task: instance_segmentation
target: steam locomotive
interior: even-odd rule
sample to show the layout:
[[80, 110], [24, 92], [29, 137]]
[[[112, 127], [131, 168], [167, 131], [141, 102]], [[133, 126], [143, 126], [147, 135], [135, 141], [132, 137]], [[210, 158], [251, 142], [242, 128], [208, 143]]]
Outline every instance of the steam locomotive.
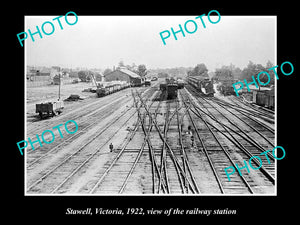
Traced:
[[211, 97], [213, 96], [215, 92], [214, 90], [212, 81], [209, 79], [208, 75], [206, 76], [189, 76], [187, 77], [188, 83], [194, 87], [200, 92], [204, 95], [207, 96]]

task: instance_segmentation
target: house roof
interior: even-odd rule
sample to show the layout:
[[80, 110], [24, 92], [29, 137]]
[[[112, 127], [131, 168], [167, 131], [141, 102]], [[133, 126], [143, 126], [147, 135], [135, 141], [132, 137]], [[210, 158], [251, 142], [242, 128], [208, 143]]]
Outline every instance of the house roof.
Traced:
[[120, 68], [120, 69], [115, 70], [105, 75], [104, 76], [104, 77], [109, 76], [109, 75], [114, 73], [115, 71], [119, 71], [133, 78], [141, 78], [139, 75], [127, 69]]
[[141, 78], [139, 75], [127, 69], [124, 69], [122, 68], [118, 70], [132, 77], [133, 78]]

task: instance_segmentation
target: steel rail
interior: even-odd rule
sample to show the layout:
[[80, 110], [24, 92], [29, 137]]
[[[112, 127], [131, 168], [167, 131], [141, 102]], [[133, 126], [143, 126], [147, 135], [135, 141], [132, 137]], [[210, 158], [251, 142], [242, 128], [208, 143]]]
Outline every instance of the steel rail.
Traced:
[[[242, 130], [236, 125], [230, 121], [228, 117], [227, 117], [217, 109], [209, 103], [207, 104], [209, 104], [225, 118], [227, 118], [225, 119], [242, 133], [247, 137], [242, 136], [242, 135], [225, 124], [220, 122], [208, 109], [206, 110], [210, 113], [209, 114], [204, 112], [202, 108], [201, 110], [201, 107], [196, 106], [198, 105], [193, 104], [195, 108], [199, 109], [202, 112], [206, 115], [208, 116], [212, 119], [220, 124], [222, 124], [222, 126], [227, 128], [233, 132], [238, 135], [245, 140], [250, 143], [257, 148], [262, 152], [265, 152], [265, 149], [251, 137]], [[274, 160], [275, 160], [273, 155], [269, 152], [268, 151], [268, 156]], [[204, 106], [203, 103], [200, 102], [199, 99], [196, 99], [198, 102]]]
[[[250, 158], [253, 157], [253, 154], [248, 150], [238, 141], [233, 136], [226, 128], [223, 123], [219, 123], [227, 132], [231, 137], [231, 138], [226, 135], [225, 132], [222, 131], [212, 124], [210, 122], [206, 121], [207, 123], [223, 135], [235, 145], [242, 151]], [[262, 164], [261, 166], [259, 161], [255, 158], [251, 161], [254, 161], [257, 166], [260, 166], [260, 170], [273, 184], [275, 183], [275, 179], [274, 178], [266, 169]], [[195, 115], [202, 116], [198, 113], [200, 112], [196, 112], [191, 109], [191, 110]]]
[[[164, 171], [167, 191], [169, 193], [170, 191], [168, 177], [166, 166], [166, 151], [163, 151], [161, 155], [161, 163], [160, 172], [162, 175]], [[164, 135], [165, 135], [164, 139], [166, 140], [167, 133], [169, 124], [176, 113], [175, 111], [173, 112], [171, 116], [169, 116], [169, 104], [167, 104], [167, 111], [165, 121], [166, 121], [164, 127]], [[180, 172], [178, 166], [174, 161], [171, 155], [171, 158], [173, 162], [178, 176], [182, 191], [184, 192], [183, 182], [181, 176], [180, 177]], [[159, 193], [161, 187], [160, 187], [162, 180], [163, 176], [161, 176], [159, 180], [158, 193]], [[163, 146], [162, 150], [164, 150], [166, 141], [164, 143], [163, 141]], [[152, 116], [150, 119], [152, 120]]]
[[[261, 144], [256, 141], [244, 131], [238, 126], [234, 123], [226, 116], [225, 117], [224, 113], [220, 112], [218, 109], [205, 99], [206, 98], [201, 97], [201, 99], [202, 99], [210, 105], [214, 110], [218, 111], [218, 113], [224, 117], [232, 126], [236, 128], [249, 139], [248, 141], [253, 145], [257, 147], [257, 148], [261, 150], [261, 152], [264, 152], [265, 150], [263, 146], [261, 146]], [[269, 156], [274, 159], [273, 154], [272, 156], [269, 152]], [[199, 99], [197, 99], [199, 103], [203, 105], [204, 104], [200, 102]], [[246, 140], [245, 137], [244, 139]]]
[[[170, 105], [168, 100], [167, 105], [167, 115], [165, 120], [164, 139], [166, 140], [167, 138], [167, 133], [169, 129], [169, 125], [171, 122], [171, 121], [176, 113], [176, 109], [169, 118], [169, 115]], [[173, 161], [178, 177], [182, 192], [184, 193], [185, 191], [184, 185], [184, 181], [183, 181], [177, 164]], [[166, 150], [163, 158], [164, 162], [165, 163], [160, 165], [163, 167], [164, 167], [166, 173], [167, 173], [166, 164], [166, 152], [167, 154]], [[165, 143], [167, 142], [164, 142], [164, 147], [165, 145]], [[166, 175], [167, 177], [167, 174]]]
[[[182, 126], [181, 126], [183, 118], [184, 118], [185, 114], [182, 116], [181, 121], [179, 117], [178, 101], [176, 101], [177, 115], [177, 121], [179, 136], [179, 142], [181, 147], [181, 151], [183, 163], [183, 168], [186, 174], [186, 168], [185, 168], [186, 166], [190, 174], [191, 179], [195, 187], [196, 192], [199, 193], [200, 193], [199, 188], [196, 181], [195, 180], [193, 173], [189, 164], [189, 160], [188, 160], [186, 152], [184, 148], [182, 136]], [[185, 182], [186, 192], [188, 193], [189, 188], [188, 190], [187, 181], [185, 177]]]
[[[44, 154], [30, 162], [31, 163], [26, 164], [27, 169], [30, 168], [39, 161], [53, 152], [58, 148], [64, 145], [70, 140], [77, 136], [78, 136], [84, 133], [86, 130], [95, 125], [95, 123], [92, 123], [85, 127], [75, 134], [71, 136], [68, 138], [66, 138], [61, 142], [55, 146], [49, 151], [48, 151]], [[107, 107], [116, 102], [120, 101], [120, 99], [117, 99], [107, 105], [101, 107], [95, 111], [95, 110], [88, 114], [88, 115], [93, 114], [95, 114], [100, 110]], [[35, 151], [30, 152], [28, 149], [26, 152], [26, 154], [30, 155], [37, 150], [39, 150], [39, 147], [37, 147]], [[143, 92], [143, 94], [147, 94], [150, 89], [147, 89], [147, 90]], [[125, 113], [127, 113], [133, 107], [129, 107], [126, 111]], [[84, 122], [91, 120], [95, 121], [92, 119], [86, 119]], [[85, 117], [87, 117], [87, 115], [82, 116]], [[114, 122], [115, 121], [112, 121], [112, 125]], [[107, 125], [110, 126], [111, 124]], [[77, 118], [76, 116], [75, 120]], [[95, 139], [97, 137], [96, 135]], [[119, 118], [115, 119], [116, 120]], [[94, 102], [93, 104], [95, 104]]]
[[[201, 116], [199, 112], [200, 111], [201, 111], [212, 119], [223, 127], [231, 137], [230, 139], [225, 133], [221, 131], [216, 127], [207, 121], [208, 125], [209, 124], [217, 130], [222, 134], [229, 140], [233, 143], [250, 158], [253, 157], [252, 153], [247, 149], [238, 141], [233, 136], [228, 130], [228, 127], [215, 118], [213, 115], [209, 115], [203, 111], [200, 107], [196, 106], [195, 108], [195, 103], [194, 103], [190, 101], [191, 104], [193, 104], [194, 108], [198, 111], [193, 113], [198, 114], [198, 116]], [[260, 162], [255, 158], [251, 161], [254, 161], [257, 166], [260, 166], [260, 171], [273, 183], [271, 184], [275, 184], [275, 180], [274, 178], [267, 170], [263, 165], [260, 165]], [[229, 128], [231, 131], [238, 135], [241, 135], [230, 128]], [[191, 95], [187, 90], [186, 92], [190, 95]], [[273, 160], [275, 159], [273, 158], [272, 158]], [[243, 137], [242, 135], [241, 137]]]
[[[160, 164], [160, 173], [162, 174], [164, 172], [165, 180], [166, 180], [167, 190], [169, 194], [170, 192], [170, 190], [168, 176], [166, 165], [166, 146], [164, 141], [163, 144], [161, 151]], [[169, 115], [169, 111], [168, 108], [167, 108], [167, 112], [166, 114], [164, 126], [164, 132], [163, 130], [164, 136], [165, 139], [166, 137], [167, 127], [167, 123]], [[160, 193], [161, 183], [162, 181], [162, 177], [160, 177], [158, 185], [158, 189], [157, 191], [158, 195]], [[167, 107], [170, 106], [167, 103]], [[164, 168], [164, 171], [163, 170]]]
[[252, 129], [253, 130], [267, 142], [272, 146], [273, 146], [274, 149], [275, 145], [266, 137], [254, 127], [250, 124], [243, 120], [238, 116], [232, 112], [222, 105], [217, 102], [213, 101], [217, 104], [231, 114], [235, 117], [237, 118]]
[[[274, 111], [269, 110], [261, 108], [258, 108], [251, 103], [246, 102], [244, 98], [242, 99], [244, 100], [239, 99], [239, 98], [234, 96], [234, 98], [236, 101], [233, 101], [232, 97], [230, 100], [233, 102], [236, 102], [237, 101], [243, 104], [243, 105], [247, 106], [251, 108], [255, 111], [257, 111], [263, 114], [265, 114], [267, 111], [270, 115], [271, 113], [274, 118]], [[259, 107], [261, 106], [256, 105]]]
[[251, 120], [263, 127], [269, 131], [273, 134], [275, 134], [275, 133], [274, 129], [268, 126], [254, 118], [253, 118], [243, 111], [231, 106], [231, 104], [226, 104], [228, 103], [218, 100], [220, 99], [214, 98], [214, 101], [221, 105], [226, 106], [237, 111]]
[[[191, 111], [190, 107], [189, 110], [187, 110], [188, 115], [193, 126], [197, 136], [202, 146], [204, 151], [203, 151], [207, 159], [215, 177], [221, 192], [222, 193], [224, 194], [224, 189], [219, 177], [219, 176], [215, 169], [210, 157], [208, 153], [205, 145], [199, 133], [195, 123], [190, 113], [190, 109]], [[186, 104], [184, 101], [184, 105], [187, 106]]]
[[[181, 174], [182, 174], [183, 177], [186, 177], [186, 175], [183, 170], [183, 169], [180, 164], [176, 156], [175, 156], [173, 151], [167, 142], [163, 137], [161, 129], [160, 129], [155, 120], [153, 120], [153, 122], [160, 137], [162, 141], [166, 143], [166, 146], [169, 151], [171, 158], [173, 161], [173, 162], [177, 164]], [[187, 178], [188, 183], [193, 193], [195, 193], [195, 191], [192, 185], [191, 184], [190, 180]], [[145, 108], [149, 117], [152, 117], [150, 113], [146, 107], [145, 107], [145, 103], [144, 106]], [[141, 101], [143, 104], [142, 98]]]
[[[215, 133], [209, 126], [205, 119], [200, 115], [201, 116], [197, 116], [204, 122], [205, 125], [209, 130], [213, 136], [216, 141], [219, 145], [229, 160], [231, 164], [235, 167], [236, 170], [237, 168], [235, 164], [234, 164], [233, 160], [230, 155], [230, 154], [224, 147], [220, 142], [217, 137]], [[246, 186], [251, 194], [253, 194], [254, 193], [250, 185], [245, 179], [242, 175], [241, 178], [243, 182]]]
[[[153, 126], [153, 124], [151, 118], [149, 118], [149, 125], [147, 133], [146, 131], [145, 124], [143, 123], [141, 123], [143, 131], [144, 131], [145, 137], [143, 145], [148, 144], [152, 167], [152, 172], [153, 176], [152, 177], [153, 181], [152, 182], [153, 186], [152, 191], [153, 189], [153, 193], [155, 193], [155, 169], [157, 169], [157, 164], [154, 156], [154, 152], [149, 138], [151, 130], [152, 130]], [[154, 113], [154, 118], [156, 118], [159, 107], [160, 107], [161, 101], [159, 101], [158, 105]], [[164, 192], [166, 192], [166, 187], [168, 187], [168, 184], [162, 183], [163, 186], [162, 187]], [[159, 180], [162, 177], [161, 172], [160, 172], [158, 176], [159, 176]], [[138, 111], [138, 115], [141, 116], [140, 113], [140, 111]], [[168, 188], [167, 191], [168, 193]]]
[[[113, 135], [111, 135], [105, 143], [101, 145], [101, 147], [96, 149], [92, 154], [72, 171], [60, 184], [56, 186], [54, 190], [51, 191], [51, 193], [54, 193], [60, 188], [75, 174], [91, 159], [97, 154], [100, 149], [104, 147], [117, 133], [116, 131]], [[98, 136], [104, 132], [106, 130], [114, 123], [118, 121], [121, 117], [125, 115], [126, 114], [121, 114], [119, 117], [114, 120], [112, 124], [107, 125], [105, 130], [98, 135], [96, 136]], [[123, 123], [121, 127], [122, 127], [133, 117], [136, 112], [134, 112], [129, 118], [129, 119], [124, 122], [126, 123]], [[94, 140], [96, 138], [93, 138], [93, 139], [82, 146], [80, 150], [82, 149]], [[54, 169], [58, 168], [60, 166], [67, 161], [65, 160], [55, 168]], [[69, 157], [71, 157], [78, 153], [78, 151], [76, 152]], [[47, 172], [50, 174], [55, 170]], [[67, 159], [69, 159], [68, 157]]]
[[[119, 191], [119, 194], [121, 194], [124, 190], [126, 186], [128, 181], [134, 170], [143, 152], [147, 142], [146, 140], [148, 137], [152, 128], [152, 126], [149, 126], [148, 131], [145, 131], [146, 128], [141, 117], [141, 115], [139, 111], [138, 114], [139, 120], [142, 126], [142, 128], [145, 134], [144, 142], [143, 143], [135, 160], [123, 183]], [[152, 174], [154, 174], [154, 167], [152, 162]], [[155, 182], [153, 178], [153, 186], [155, 186]], [[154, 176], [153, 177], [154, 179]]]
[[[121, 156], [125, 150], [127, 146], [134, 136], [139, 126], [139, 120], [140, 122], [142, 118], [139, 115], [135, 128], [130, 137], [125, 143], [122, 148], [110, 164], [110, 165], [101, 176], [98, 180], [93, 186], [90, 190], [89, 193], [90, 194], [94, 193], [95, 191], [103, 180], [107, 175], [110, 171], [117, 161]], [[139, 111], [142, 106], [142, 103], [139, 107], [133, 93], [132, 91], [132, 96], [134, 100], [134, 103], [137, 109], [136, 113], [137, 112], [139, 112]]]
[[[27, 188], [27, 192], [42, 181], [57, 169], [67, 162], [69, 160], [75, 156], [77, 154], [86, 146], [91, 142], [88, 142], [81, 147], [75, 152], [70, 155], [71, 156], [66, 157], [63, 161], [58, 164], [53, 168], [41, 177], [39, 178]], [[109, 137], [108, 141], [105, 142], [101, 147], [96, 149], [92, 154], [93, 155], [94, 155], [109, 141], [112, 137], [116, 135], [116, 133], [115, 133]], [[123, 126], [133, 117], [135, 113], [134, 113], [121, 125]]]

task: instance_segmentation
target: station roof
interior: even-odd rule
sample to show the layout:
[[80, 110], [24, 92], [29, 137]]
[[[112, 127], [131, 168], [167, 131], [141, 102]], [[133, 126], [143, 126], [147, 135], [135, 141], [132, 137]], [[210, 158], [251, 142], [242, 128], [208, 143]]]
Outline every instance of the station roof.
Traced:
[[139, 75], [127, 69], [122, 68], [118, 70], [132, 77], [133, 78], [141, 78]]

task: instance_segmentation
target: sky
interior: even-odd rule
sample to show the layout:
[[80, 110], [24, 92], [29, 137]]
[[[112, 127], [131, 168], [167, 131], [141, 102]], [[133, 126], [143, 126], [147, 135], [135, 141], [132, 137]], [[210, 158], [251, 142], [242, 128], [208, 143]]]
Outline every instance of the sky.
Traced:
[[[209, 71], [213, 71], [217, 68], [231, 63], [243, 69], [250, 61], [264, 65], [269, 60], [276, 66], [276, 16], [222, 16], [219, 22], [215, 24], [210, 23], [207, 17], [202, 17], [207, 28], [204, 28], [197, 15], [175, 16], [78, 16], [78, 22], [73, 25], [68, 25], [63, 16], [60, 20], [64, 30], [59, 27], [57, 21], [52, 21], [57, 15], [51, 16], [25, 16], [25, 31], [35, 32], [38, 25], [41, 31], [41, 25], [47, 21], [51, 21], [55, 27], [54, 33], [48, 36], [42, 33], [42, 40], [38, 34], [34, 35], [35, 41], [34, 43], [29, 36], [25, 42], [25, 55], [26, 65], [41, 66], [58, 66], [70, 68], [80, 67], [105, 69], [116, 67], [121, 59], [125, 65], [140, 64], [145, 64], [147, 69], [181, 67], [194, 67], [198, 64], [205, 63]], [[179, 23], [183, 28], [186, 20], [194, 20], [197, 25], [197, 31], [191, 34], [185, 31], [185, 38], [178, 32], [176, 41], [171, 33], [171, 26], [175, 31], [179, 30]], [[169, 30], [171, 34], [164, 45], [159, 34], [165, 30]], [[45, 24], [45, 31], [50, 33], [52, 28], [49, 24]], [[189, 21], [188, 30], [194, 30], [193, 23]], [[211, 21], [217, 21], [218, 16], [211, 16]], [[68, 19], [70, 23], [75, 22], [75, 17]]]

